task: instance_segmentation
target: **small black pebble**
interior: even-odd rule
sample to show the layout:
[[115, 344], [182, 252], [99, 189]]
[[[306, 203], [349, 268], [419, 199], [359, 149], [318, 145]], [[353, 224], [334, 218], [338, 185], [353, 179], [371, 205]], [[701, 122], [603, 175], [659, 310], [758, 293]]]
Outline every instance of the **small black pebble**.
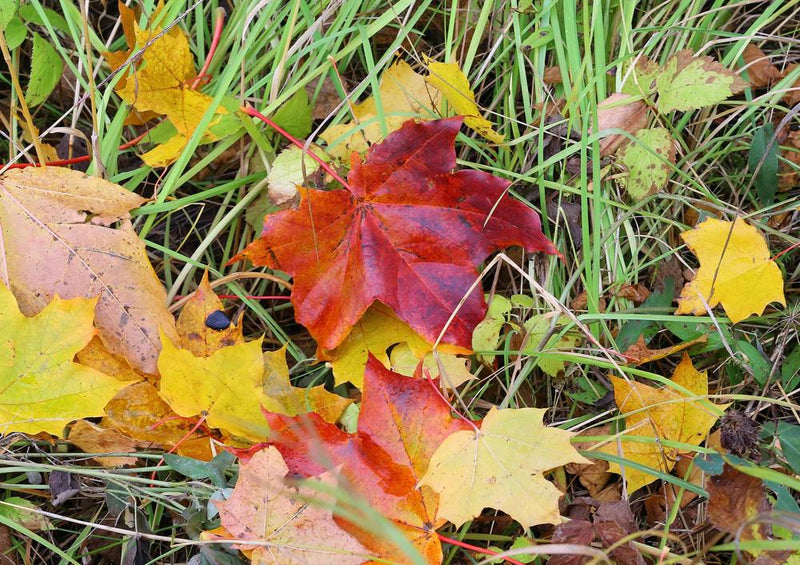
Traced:
[[231, 325], [231, 321], [224, 312], [220, 310], [216, 310], [208, 315], [205, 321], [207, 327], [217, 331], [221, 331], [227, 329]]

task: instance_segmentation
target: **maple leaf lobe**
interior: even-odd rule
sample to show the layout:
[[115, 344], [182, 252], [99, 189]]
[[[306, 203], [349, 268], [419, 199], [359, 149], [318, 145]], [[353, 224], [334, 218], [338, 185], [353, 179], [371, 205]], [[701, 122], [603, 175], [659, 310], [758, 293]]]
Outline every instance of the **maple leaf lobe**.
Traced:
[[[329, 191], [300, 189], [301, 200], [298, 208], [267, 216], [261, 237], [235, 259], [246, 257], [256, 264], [282, 270], [295, 277], [292, 298], [297, 320], [307, 327], [322, 348], [332, 349], [342, 342], [373, 301], [379, 301], [391, 307], [403, 321], [431, 342], [435, 340], [478, 275], [476, 266], [491, 253], [516, 244], [528, 250], [557, 254], [554, 245], [544, 237], [538, 215], [524, 204], [505, 195], [510, 182], [480, 171], [456, 169], [454, 142], [463, 118], [456, 118], [418, 123], [411, 120], [381, 143], [372, 146], [364, 162], [354, 154], [346, 189]], [[486, 308], [481, 291], [473, 291], [451, 321], [443, 341], [469, 347], [473, 328], [482, 320]]]

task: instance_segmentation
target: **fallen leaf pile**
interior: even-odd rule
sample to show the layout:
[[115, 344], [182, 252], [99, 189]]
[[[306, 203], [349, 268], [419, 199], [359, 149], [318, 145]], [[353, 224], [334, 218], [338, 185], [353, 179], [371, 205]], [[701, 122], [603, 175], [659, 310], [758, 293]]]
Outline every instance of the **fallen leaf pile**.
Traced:
[[[757, 521], [774, 507], [744, 457], [758, 458], [759, 432], [746, 414], [723, 419], [721, 433], [708, 437], [730, 405], [713, 402], [716, 381], [694, 367], [715, 367], [702, 348], [727, 349], [731, 374], [755, 381], [767, 395], [783, 375], [739, 323], [777, 303], [786, 307], [783, 274], [759, 220], [724, 220], [721, 206], [691, 205], [712, 215], [684, 233], [659, 234], [674, 263], [668, 275], [638, 265], [632, 279], [609, 262], [599, 279], [575, 274], [578, 296], [550, 297], [518, 290], [521, 278], [485, 267], [492, 255], [513, 247], [520, 256], [540, 252], [528, 272], [551, 280], [575, 265], [549, 241], [537, 211], [510, 192], [511, 180], [490, 174], [531, 132], [505, 139], [528, 124], [495, 124], [479, 80], [485, 67], [423, 59], [420, 73], [400, 59], [372, 78], [377, 88], [359, 103], [313, 109], [303, 84], [273, 117], [297, 137], [310, 137], [315, 117], [320, 138], [271, 149], [231, 97], [216, 106], [198, 73], [190, 36], [179, 24], [163, 28], [120, 3], [125, 49], [104, 54], [129, 127], [147, 128], [154, 147], [140, 157], [149, 168], [169, 166], [188, 152], [190, 138], [209, 144], [246, 126], [254, 139], [246, 164], [259, 163], [267, 190], [242, 218], [262, 232], [246, 246], [237, 232], [225, 245], [226, 266], [268, 268], [278, 274], [251, 273], [259, 286], [265, 278], [291, 288], [291, 302], [253, 319], [212, 289], [247, 277], [229, 271], [212, 283], [207, 272], [192, 293], [169, 310], [166, 292], [130, 219], [147, 200], [123, 187], [70, 169], [46, 166], [6, 170], [0, 174], [0, 436], [18, 432], [72, 445], [104, 469], [140, 465], [147, 449], [160, 458], [150, 488], [161, 488], [174, 475], [212, 484], [215, 490], [181, 502], [202, 547], [223, 544], [256, 564], [443, 563], [449, 544], [475, 550], [465, 524], [474, 520], [484, 541], [532, 551], [518, 560], [580, 565], [592, 556], [627, 565], [646, 564], [645, 537], [675, 517], [672, 504], [689, 513], [707, 498], [708, 526], [756, 546], [780, 533]], [[619, 87], [588, 116], [563, 111], [566, 120], [586, 119], [593, 164], [636, 201], [629, 221], [677, 176], [696, 174], [675, 124], [694, 111], [725, 102], [746, 88], [759, 89], [789, 81], [760, 48], [748, 45], [738, 74], [707, 56], [683, 50], [654, 62], [643, 56], [627, 59], [609, 81]], [[0, 537], [9, 520], [37, 532], [54, 528], [25, 497], [0, 500]], [[800, 428], [781, 421], [769, 456], [788, 469], [800, 461]], [[497, 159], [483, 170], [458, 166], [456, 144], [460, 134]], [[560, 203], [542, 193], [557, 214], [574, 205], [575, 242], [596, 235], [586, 229], [588, 199]], [[26, 97], [31, 105], [44, 103], [58, 82], [38, 68], [30, 73]], [[539, 85], [558, 93], [578, 70], [549, 67]], [[765, 469], [782, 504], [794, 475]], [[271, 333], [274, 313], [287, 318], [302, 340]], [[69, 496], [51, 489], [53, 507], [80, 492], [80, 481], [65, 472]], [[754, 136], [765, 153], [769, 139], [794, 140], [766, 124]], [[637, 490], [651, 525], [638, 524], [628, 500]], [[0, 41], [19, 8], [0, 5]], [[33, 60], [56, 52], [34, 33]], [[587, 318], [550, 306], [573, 297]], [[731, 448], [737, 422], [747, 425], [745, 448]], [[747, 556], [778, 563], [783, 554], [756, 548]], [[303, 68], [293, 47], [282, 79]], [[574, 400], [566, 411], [544, 408], [563, 396]], [[653, 371], [674, 371], [670, 380], [639, 368], [660, 361]], [[778, 179], [778, 149], [767, 172]], [[640, 314], [671, 312], [670, 322]], [[167, 259], [156, 265], [172, 280]], [[598, 203], [607, 188], [592, 185]], [[713, 324], [680, 315], [710, 316]], [[302, 108], [296, 121], [287, 108]], [[565, 128], [565, 144], [577, 139]]]

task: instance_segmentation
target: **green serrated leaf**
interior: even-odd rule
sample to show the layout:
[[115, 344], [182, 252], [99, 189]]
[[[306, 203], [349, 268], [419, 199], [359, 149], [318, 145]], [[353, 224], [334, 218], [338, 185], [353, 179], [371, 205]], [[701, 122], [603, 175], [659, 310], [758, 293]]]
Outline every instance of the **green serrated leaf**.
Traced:
[[63, 63], [59, 55], [50, 43], [34, 31], [33, 38], [33, 48], [30, 77], [25, 95], [25, 99], [29, 106], [35, 106], [45, 101], [59, 82], [63, 68]]
[[312, 126], [312, 109], [307, 95], [304, 89], [300, 89], [276, 111], [271, 119], [279, 126], [295, 137], [300, 138], [304, 138], [311, 132]]
[[[521, 353], [527, 355], [537, 355], [542, 352], [550, 352], [556, 350], [570, 350], [576, 347], [582, 338], [578, 335], [569, 331], [559, 338], [558, 329], [541, 350], [538, 346], [550, 328], [551, 318], [540, 314], [525, 321], [524, 326], [528, 334], [527, 342]], [[543, 372], [553, 377], [565, 369], [566, 364], [564, 360], [550, 358], [546, 356], [540, 356], [538, 366]], [[568, 319], [562, 316], [558, 322], [567, 323]]]
[[766, 206], [773, 203], [778, 186], [778, 143], [775, 137], [774, 126], [769, 122], [756, 129], [754, 133], [748, 157], [749, 172], [754, 175], [754, 182], [760, 202]]
[[656, 84], [656, 78], [661, 70], [658, 64], [642, 55], [637, 61], [634, 67], [625, 73], [626, 79], [621, 89], [622, 93], [641, 96], [648, 98], [655, 92]]
[[670, 164], [675, 162], [675, 152], [672, 138], [668, 130], [657, 126], [657, 128], [641, 129], [636, 133], [636, 141], [627, 145], [620, 150], [619, 155], [620, 161], [627, 169], [629, 174], [620, 181], [634, 200], [640, 200], [652, 193], [659, 191], [667, 184], [671, 171]]
[[486, 316], [473, 330], [472, 341], [472, 349], [474, 350], [479, 361], [486, 364], [491, 364], [494, 359], [494, 355], [485, 353], [496, 350], [500, 339], [500, 332], [506, 320], [506, 314], [511, 310], [512, 305], [508, 298], [498, 295], [494, 295], [489, 303]]
[[24, 41], [27, 34], [27, 28], [20, 18], [14, 17], [8, 23], [5, 29], [5, 36], [7, 45], [9, 50], [12, 50], [20, 46]]
[[18, 4], [17, 0], [0, 0], [0, 32], [5, 31], [8, 25], [15, 15], [17, 11]]
[[745, 88], [749, 84], [737, 74], [725, 68], [708, 56], [694, 57], [690, 50], [683, 50], [670, 57], [656, 78], [656, 90], [658, 94], [658, 108], [661, 114], [676, 110], [687, 111], [718, 103]]

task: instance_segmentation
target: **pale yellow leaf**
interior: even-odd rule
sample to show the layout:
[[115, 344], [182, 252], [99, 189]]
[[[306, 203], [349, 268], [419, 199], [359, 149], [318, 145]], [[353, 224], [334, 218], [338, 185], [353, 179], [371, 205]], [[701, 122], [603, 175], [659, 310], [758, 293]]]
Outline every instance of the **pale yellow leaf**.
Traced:
[[528, 408], [499, 410], [493, 407], [482, 422], [480, 431], [458, 431], [447, 437], [434, 454], [420, 484], [429, 486], [440, 495], [438, 516], [458, 526], [478, 515], [487, 507], [503, 511], [525, 527], [546, 523], [555, 524], [560, 522], [558, 503], [562, 493], [544, 477], [544, 473], [568, 463], [590, 463], [573, 448], [570, 442], [571, 433], [559, 429], [543, 426], [543, 416], [547, 409]]

